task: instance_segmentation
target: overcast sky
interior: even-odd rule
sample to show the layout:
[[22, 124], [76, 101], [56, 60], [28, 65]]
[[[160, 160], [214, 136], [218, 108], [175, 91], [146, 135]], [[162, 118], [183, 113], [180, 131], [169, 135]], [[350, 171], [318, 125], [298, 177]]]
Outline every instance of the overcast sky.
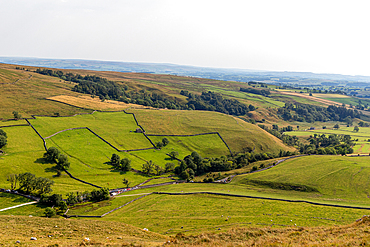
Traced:
[[0, 56], [105, 60], [110, 61], [170, 63], [185, 65], [230, 68], [285, 71], [307, 71], [319, 73], [334, 73], [354, 75], [370, 75], [370, 34], [369, 30], [370, 18], [368, 1], [319, 1], [251, 0], [210, 0], [50, 0], [0, 0]]

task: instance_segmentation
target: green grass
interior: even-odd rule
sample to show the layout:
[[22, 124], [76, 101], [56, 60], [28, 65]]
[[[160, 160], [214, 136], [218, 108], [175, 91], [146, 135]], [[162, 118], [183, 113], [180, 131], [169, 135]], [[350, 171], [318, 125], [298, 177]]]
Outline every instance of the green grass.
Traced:
[[245, 148], [255, 148], [255, 152], [279, 152], [281, 149], [286, 150], [294, 150], [293, 148], [285, 146], [281, 141], [261, 129], [257, 126], [246, 122], [240, 119], [227, 115], [215, 112], [197, 111], [159, 110], [161, 111], [133, 109], [129, 111], [135, 113], [138, 121], [144, 128], [148, 134], [163, 134], [167, 135], [174, 134], [180, 135], [206, 133], [211, 132], [219, 132], [230, 148], [234, 152], [242, 151]]
[[226, 146], [217, 134], [206, 135], [185, 137], [159, 136], [148, 136], [154, 143], [161, 142], [163, 138], [167, 138], [169, 140], [169, 144], [162, 148], [162, 152], [169, 153], [176, 150], [179, 154], [179, 158], [182, 159], [186, 156], [190, 154], [194, 151], [198, 152], [202, 157], [219, 157], [223, 155], [228, 155], [230, 153]]
[[35, 119], [30, 120], [31, 123], [45, 139], [55, 133], [69, 128], [88, 127], [97, 134], [120, 150], [126, 150], [153, 147], [143, 134], [133, 132], [138, 128], [132, 114], [126, 114], [123, 112], [95, 112], [94, 114], [80, 115], [72, 117], [55, 118], [51, 117], [38, 117]]
[[0, 192], [0, 209], [8, 208], [9, 207], [14, 206], [33, 201], [25, 197], [13, 194], [2, 192]]
[[45, 177], [54, 180], [55, 184], [51, 187], [55, 193], [65, 193], [76, 190], [91, 190], [92, 187], [72, 179], [64, 173], [61, 177], [55, 177], [56, 172], [53, 168], [54, 164], [45, 163], [43, 159], [43, 155], [45, 151], [42, 140], [30, 126], [20, 126], [16, 127], [4, 128], [8, 136], [8, 143], [3, 149], [6, 153], [0, 156], [0, 187], [5, 188], [10, 188], [10, 184], [7, 180], [7, 174], [17, 174], [25, 172], [30, 172], [34, 174], [38, 177]]
[[326, 201], [326, 203], [357, 205], [368, 206], [370, 202], [369, 192], [370, 186], [367, 179], [370, 175], [370, 167], [369, 163], [370, 157], [353, 157], [331, 156], [307, 156], [305, 157], [297, 158], [286, 161], [271, 169], [256, 173], [236, 177], [231, 184], [240, 185], [244, 185], [248, 188], [254, 187], [246, 185], [249, 179], [256, 180], [306, 185], [313, 188], [317, 189], [320, 193], [298, 193], [290, 191], [289, 192], [276, 190], [260, 187], [260, 192], [265, 193], [271, 193], [274, 191], [284, 197], [290, 197], [294, 195], [298, 195], [302, 198], [313, 200]]
[[180, 232], [187, 233], [213, 231], [219, 228], [224, 231], [233, 227], [259, 227], [269, 225], [273, 227], [296, 226], [331, 226], [341, 224], [347, 224], [359, 218], [363, 215], [369, 212], [365, 210], [361, 210], [334, 208], [321, 206], [314, 206], [303, 203], [293, 203], [255, 199], [229, 197], [225, 196], [205, 195], [149, 195], [125, 207], [106, 216], [103, 220], [126, 222], [135, 226], [148, 229], [162, 234], [175, 234]]

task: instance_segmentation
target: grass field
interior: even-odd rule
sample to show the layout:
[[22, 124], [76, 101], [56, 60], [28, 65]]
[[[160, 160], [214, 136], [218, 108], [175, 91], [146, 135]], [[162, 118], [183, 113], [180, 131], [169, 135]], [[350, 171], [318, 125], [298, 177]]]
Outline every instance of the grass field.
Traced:
[[246, 188], [255, 187], [246, 182], [251, 179], [256, 180], [287, 183], [305, 185], [318, 189], [319, 193], [313, 193], [290, 191], [284, 191], [274, 190], [267, 187], [259, 187], [260, 192], [272, 193], [274, 191], [282, 196], [292, 196], [296, 194], [303, 198], [316, 201], [319, 200], [329, 203], [334, 203], [356, 205], [368, 206], [370, 202], [369, 193], [370, 185], [368, 181], [370, 174], [370, 164], [369, 166], [370, 157], [353, 157], [331, 156], [306, 156], [286, 161], [271, 169], [256, 173], [236, 177], [232, 184], [244, 185]]
[[88, 127], [107, 141], [120, 150], [125, 150], [146, 148], [153, 147], [143, 134], [134, 132], [138, 127], [132, 115], [121, 112], [94, 112], [93, 114], [79, 115], [72, 117], [62, 117], [58, 118], [52, 117], [39, 117], [30, 120], [31, 123], [44, 138], [48, 137], [60, 131], [71, 128]]
[[43, 114], [52, 115], [57, 112], [61, 115], [69, 115], [84, 112], [89, 112], [89, 110], [84, 110], [56, 102], [51, 102], [45, 98], [58, 95], [69, 95], [76, 96], [80, 94], [71, 91], [73, 85], [59, 80], [58, 78], [46, 76], [22, 70], [16, 70], [15, 66], [0, 64], [0, 87], [2, 103], [0, 109], [0, 119], [6, 119], [13, 118], [12, 111], [17, 111], [24, 117], [29, 117], [33, 114]]
[[369, 212], [365, 210], [342, 209], [319, 206], [314, 206], [301, 203], [294, 204], [285, 202], [280, 202], [265, 200], [242, 198], [233, 198], [224, 196], [206, 195], [150, 195], [128, 205], [122, 209], [114, 212], [106, 216], [103, 220], [120, 221], [126, 222], [133, 225], [163, 234], [168, 234], [173, 235], [180, 232], [191, 233], [197, 233], [218, 230], [219, 227], [224, 231], [233, 227], [251, 227], [271, 225], [274, 227], [299, 226], [303, 227], [312, 226], [347, 224], [354, 221]]
[[172, 151], [177, 151], [179, 154], [179, 158], [182, 159], [186, 156], [190, 154], [194, 151], [198, 152], [202, 157], [219, 157], [223, 155], [228, 155], [230, 153], [226, 146], [217, 134], [206, 135], [185, 137], [181, 137], [175, 136], [177, 137], [167, 136], [149, 136], [150, 139], [155, 143], [162, 141], [163, 138], [167, 138], [169, 140], [169, 144], [161, 149], [164, 151], [162, 152], [169, 153]]
[[0, 209], [2, 209], [14, 206], [33, 201], [24, 197], [12, 194], [3, 192], [0, 192]]
[[234, 153], [248, 147], [255, 150], [257, 152], [279, 152], [281, 149], [286, 150], [294, 150], [294, 148], [285, 146], [281, 141], [268, 133], [264, 131], [257, 126], [246, 122], [240, 119], [216, 112], [196, 111], [159, 110], [144, 110], [134, 109], [129, 111], [135, 113], [138, 121], [144, 128], [148, 134], [195, 134], [211, 132], [219, 132]]

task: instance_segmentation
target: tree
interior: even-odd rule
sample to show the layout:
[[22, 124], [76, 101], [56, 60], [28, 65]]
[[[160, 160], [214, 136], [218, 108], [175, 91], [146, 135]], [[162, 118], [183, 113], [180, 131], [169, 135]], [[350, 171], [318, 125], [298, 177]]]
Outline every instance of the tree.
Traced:
[[47, 178], [42, 177], [38, 177], [37, 179], [36, 177], [34, 189], [38, 191], [38, 193], [36, 194], [40, 195], [50, 193], [52, 191], [51, 187], [54, 183], [55, 182]]
[[175, 165], [176, 164], [170, 163], [166, 163], [165, 166], [165, 172], [170, 172], [174, 171]]
[[126, 187], [127, 189], [129, 187], [130, 183], [128, 180], [124, 178], [122, 182]]
[[69, 192], [68, 194], [67, 192], [67, 197], [66, 201], [67, 205], [72, 205], [78, 203], [78, 195], [73, 192]]
[[157, 165], [155, 165], [154, 168], [156, 172], [156, 175], [160, 175], [163, 171], [163, 168]]
[[58, 157], [59, 159], [60, 152], [57, 148], [53, 147], [49, 147], [51, 148], [48, 148], [46, 153], [44, 153], [44, 157], [48, 162], [52, 163], [57, 162]]
[[2, 136], [7, 137], [7, 136], [6, 132], [2, 129], [0, 129], [0, 136]]
[[169, 155], [171, 158], [171, 160], [176, 159], [176, 157], [180, 154], [176, 151], [171, 151], [169, 154]]
[[169, 144], [169, 140], [167, 138], [163, 138], [162, 140], [163, 146], [167, 146]]
[[120, 163], [120, 156], [116, 154], [112, 154], [111, 161], [111, 165], [115, 167], [116, 168], [118, 168]]
[[357, 126], [354, 127], [354, 132], [358, 132], [359, 131], [359, 127]]
[[56, 211], [53, 209], [49, 207], [47, 207], [44, 212], [45, 217], [50, 218], [55, 216], [56, 215]]
[[131, 169], [131, 160], [130, 160], [127, 158], [123, 158], [120, 162], [120, 169], [123, 171], [130, 171]]
[[1, 135], [0, 136], [0, 148], [4, 147], [7, 143], [7, 138], [5, 136]]
[[16, 174], [10, 174], [8, 175], [7, 176], [7, 180], [10, 182], [11, 186], [11, 190], [15, 190], [17, 186], [18, 179], [18, 175]]
[[148, 161], [142, 165], [142, 169], [143, 173], [150, 175], [148, 174], [152, 173], [153, 170], [155, 165], [152, 161], [151, 159], [150, 161]]
[[163, 146], [163, 142], [157, 142], [155, 145], [157, 149], [161, 149]]
[[68, 160], [68, 156], [64, 154], [60, 154], [57, 159], [57, 169], [60, 170], [67, 170], [70, 166], [70, 162]]
[[22, 118], [21, 114], [18, 113], [18, 111], [13, 111], [12, 113], [15, 119], [17, 120], [21, 118]]
[[62, 200], [63, 201], [60, 201], [58, 205], [59, 211], [61, 213], [65, 213], [68, 208], [67, 204], [66, 202]]
[[24, 191], [26, 194], [30, 194], [33, 190], [35, 187], [36, 178], [35, 175], [28, 172], [20, 174], [19, 173], [18, 179], [20, 187], [20, 190]]
[[335, 124], [333, 128], [335, 129], [339, 129], [339, 124]]

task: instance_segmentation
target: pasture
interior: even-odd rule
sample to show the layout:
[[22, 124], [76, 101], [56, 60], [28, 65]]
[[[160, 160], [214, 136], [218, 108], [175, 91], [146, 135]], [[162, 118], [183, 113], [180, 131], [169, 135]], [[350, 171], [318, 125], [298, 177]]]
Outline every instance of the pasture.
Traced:
[[162, 234], [174, 235], [180, 232], [187, 234], [191, 234], [218, 230], [219, 228], [223, 231], [236, 227], [259, 227], [268, 226], [280, 228], [290, 226], [306, 227], [317, 226], [332, 226], [342, 224], [347, 224], [354, 221], [369, 212], [366, 210], [344, 209], [310, 205], [303, 203], [293, 203], [256, 199], [241, 198], [211, 195], [157, 195], [153, 194], [142, 198], [128, 205], [123, 208], [105, 216], [102, 220], [125, 222], [141, 228], [147, 228], [152, 231]]
[[232, 152], [237, 152], [247, 148], [253, 149], [257, 152], [279, 152], [281, 149], [293, 151], [294, 148], [285, 146], [282, 141], [273, 136], [261, 129], [257, 126], [246, 122], [238, 118], [216, 112], [198, 111], [161, 110], [151, 110], [133, 109], [129, 111], [135, 113], [137, 120], [144, 128], [148, 134], [177, 135], [188, 135], [212, 132], [219, 132], [225, 141], [229, 146]]
[[135, 131], [138, 127], [132, 114], [127, 114], [123, 112], [95, 112], [92, 114], [77, 115], [73, 117], [37, 117], [34, 119], [29, 120], [31, 123], [44, 138], [46, 138], [60, 131], [72, 128], [89, 127], [90, 129], [120, 150], [124, 150], [146, 148], [153, 147], [143, 134], [139, 133], [135, 133]]
[[[369, 156], [355, 157], [320, 155], [312, 155], [288, 160], [268, 170], [236, 177], [231, 184], [240, 185], [245, 186], [246, 189], [257, 189], [261, 193], [274, 193], [283, 197], [290, 197], [297, 196], [312, 201], [319, 201], [334, 204], [368, 206], [370, 202], [369, 195], [369, 185], [368, 180], [370, 173]], [[319, 191], [318, 193], [312, 192], [311, 193], [288, 190], [280, 190], [272, 189], [267, 186], [261, 186], [251, 185], [247, 180], [256, 180], [273, 182], [278, 183], [286, 183], [300, 185], [304, 185], [315, 188]]]

